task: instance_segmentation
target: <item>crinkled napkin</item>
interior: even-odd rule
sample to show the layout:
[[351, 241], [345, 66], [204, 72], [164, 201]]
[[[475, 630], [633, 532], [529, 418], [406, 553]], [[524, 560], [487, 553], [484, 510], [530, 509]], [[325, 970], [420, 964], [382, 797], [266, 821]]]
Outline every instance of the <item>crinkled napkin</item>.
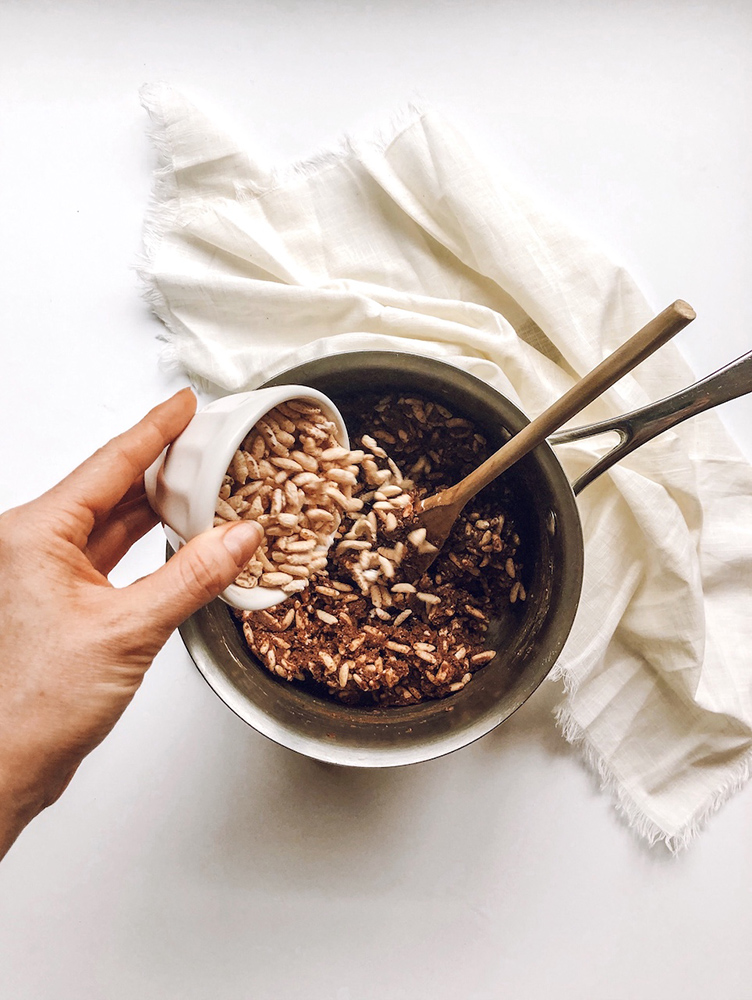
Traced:
[[[226, 392], [252, 388], [283, 368], [331, 353], [370, 349], [406, 351], [442, 358], [490, 382], [533, 418], [655, 314], [626, 272], [518, 194], [492, 181], [459, 135], [435, 112], [410, 108], [378, 136], [344, 141], [338, 150], [283, 169], [267, 169], [176, 91], [160, 85], [142, 90], [159, 156], [153, 202], [146, 223], [144, 276], [150, 303], [165, 325], [166, 354], [199, 385]], [[752, 613], [752, 471], [713, 413], [706, 413], [655, 439], [596, 481], [578, 500], [585, 537], [586, 562], [583, 592], [575, 625], [555, 671], [566, 687], [558, 718], [564, 737], [580, 746], [632, 828], [677, 850], [749, 775], [752, 752]], [[589, 407], [577, 423], [606, 419], [690, 385], [694, 378], [675, 346], [667, 345]], [[602, 453], [594, 443], [562, 445], [556, 452], [572, 478]]]

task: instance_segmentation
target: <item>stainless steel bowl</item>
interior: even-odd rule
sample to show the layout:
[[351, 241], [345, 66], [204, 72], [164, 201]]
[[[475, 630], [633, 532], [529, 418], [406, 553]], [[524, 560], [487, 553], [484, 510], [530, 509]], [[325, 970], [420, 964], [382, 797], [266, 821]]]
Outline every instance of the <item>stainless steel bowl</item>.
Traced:
[[[503, 616], [490, 625], [487, 644], [499, 654], [461, 691], [446, 699], [402, 708], [380, 709], [349, 708], [272, 677], [249, 652], [227, 606], [219, 599], [190, 618], [180, 631], [195, 663], [215, 692], [243, 719], [260, 732], [286, 747], [326, 762], [363, 767], [395, 766], [429, 760], [463, 747], [494, 729], [526, 701], [550, 672], [568, 636], [579, 601], [583, 568], [583, 539], [574, 495], [631, 451], [691, 416], [752, 391], [752, 356], [750, 352], [710, 376], [672, 396], [616, 418], [554, 435], [552, 443], [572, 441], [615, 430], [620, 442], [575, 482], [573, 490], [549, 445], [542, 444], [503, 475], [511, 493], [509, 507], [522, 541], [521, 554], [527, 601], [506, 607]], [[450, 365], [431, 359], [393, 352], [362, 352], [333, 356], [296, 367], [273, 380], [270, 385], [296, 383], [315, 387], [345, 409], [349, 400], [369, 392], [405, 391], [424, 395], [473, 420], [494, 449], [529, 421], [509, 400], [483, 382]]]
[[[180, 631], [193, 660], [213, 690], [244, 721], [279, 744], [319, 760], [344, 765], [371, 767], [396, 766], [428, 760], [461, 748], [494, 729], [526, 701], [550, 672], [569, 633], [579, 600], [583, 565], [582, 533], [573, 491], [549, 445], [543, 444], [504, 475], [511, 494], [510, 510], [522, 542], [520, 551], [527, 602], [509, 605], [489, 629], [487, 645], [498, 654], [463, 690], [446, 699], [397, 708], [353, 708], [330, 701], [272, 676], [249, 651], [227, 605], [218, 600], [186, 620]], [[332, 356], [305, 364], [276, 377], [269, 385], [297, 383], [321, 390], [339, 406], [364, 393], [400, 391], [424, 395], [473, 420], [494, 449], [529, 422], [522, 412], [492, 387], [449, 364], [427, 358], [392, 352], [362, 352]]]

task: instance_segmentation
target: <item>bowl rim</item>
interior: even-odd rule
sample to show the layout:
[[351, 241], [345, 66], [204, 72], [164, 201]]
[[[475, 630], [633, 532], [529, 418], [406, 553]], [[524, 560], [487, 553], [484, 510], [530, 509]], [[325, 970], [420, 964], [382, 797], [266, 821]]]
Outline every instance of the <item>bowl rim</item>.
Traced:
[[[570, 482], [550, 445], [544, 442], [531, 453], [543, 470], [557, 498], [556, 516], [561, 519], [568, 539], [567, 560], [562, 572], [568, 587], [566, 600], [560, 598], [556, 612], [562, 621], [550, 646], [540, 658], [537, 679], [522, 690], [512, 703], [481, 715], [471, 724], [433, 740], [386, 747], [355, 747], [327, 741], [284, 725], [268, 714], [236, 687], [215, 661], [210, 644], [203, 630], [212, 626], [204, 621], [214, 603], [194, 614], [180, 626], [180, 634], [197, 668], [217, 696], [240, 718], [261, 734], [281, 746], [322, 762], [365, 768], [400, 766], [439, 758], [471, 744], [496, 728], [519, 709], [541, 684], [556, 662], [571, 630], [580, 597], [584, 560], [583, 534], [577, 506]], [[461, 368], [440, 359], [394, 351], [359, 351], [327, 356], [278, 374], [272, 381], [295, 377], [301, 367], [310, 369], [313, 364], [338, 363], [357, 357], [360, 364], [393, 369], [396, 352], [402, 356], [401, 365], [421, 369], [425, 375], [445, 368], [498, 407], [499, 403], [522, 425], [529, 422], [527, 416], [499, 390]], [[375, 709], [363, 709], [365, 722], [375, 714]], [[406, 711], [400, 707], [382, 710], [393, 714]], [[232, 653], [225, 637], [223, 641], [224, 651]], [[422, 702], [423, 706], [438, 703]]]

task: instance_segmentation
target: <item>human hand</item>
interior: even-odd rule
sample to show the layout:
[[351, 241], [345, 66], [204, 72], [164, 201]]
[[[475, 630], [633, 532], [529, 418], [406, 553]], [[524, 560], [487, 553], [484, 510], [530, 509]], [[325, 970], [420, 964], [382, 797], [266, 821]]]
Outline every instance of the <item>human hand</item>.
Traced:
[[0, 515], [0, 849], [1, 858], [28, 820], [60, 796], [83, 758], [109, 733], [137, 690], [149, 665], [176, 626], [229, 585], [258, 546], [263, 532], [253, 521], [219, 526], [192, 540], [156, 572], [122, 589], [115, 589], [106, 577], [134, 543], [158, 522], [144, 494], [143, 472], [189, 423], [197, 403], [191, 390], [183, 390], [151, 411], [134, 427], [109, 442], [61, 482], [39, 498]]

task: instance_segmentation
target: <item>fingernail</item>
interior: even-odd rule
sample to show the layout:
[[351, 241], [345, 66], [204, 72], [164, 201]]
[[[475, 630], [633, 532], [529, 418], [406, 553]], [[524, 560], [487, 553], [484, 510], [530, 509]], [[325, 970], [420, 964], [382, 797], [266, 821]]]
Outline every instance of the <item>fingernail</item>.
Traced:
[[248, 560], [264, 536], [262, 529], [256, 522], [249, 521], [232, 525], [222, 536], [224, 545], [238, 565], [244, 565]]

